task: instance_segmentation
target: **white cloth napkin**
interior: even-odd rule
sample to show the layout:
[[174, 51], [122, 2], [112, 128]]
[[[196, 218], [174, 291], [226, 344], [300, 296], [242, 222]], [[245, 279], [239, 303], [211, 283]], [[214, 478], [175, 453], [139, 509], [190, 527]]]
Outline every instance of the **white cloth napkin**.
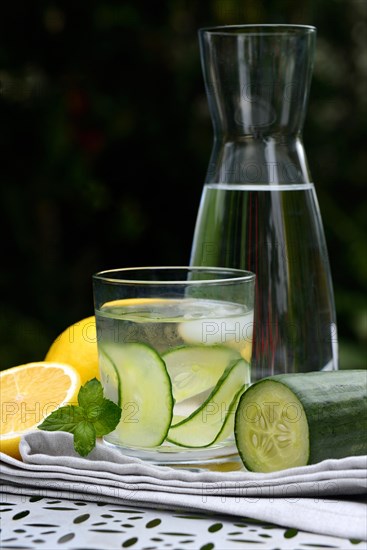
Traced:
[[0, 453], [0, 480], [4, 491], [14, 494], [52, 497], [177, 510], [184, 509], [192, 511], [243, 516], [315, 533], [367, 540], [367, 507], [363, 497], [367, 492], [367, 456], [328, 460], [315, 465], [290, 469], [267, 474], [258, 474], [243, 470], [232, 472], [191, 471], [153, 465], [122, 454], [100, 443], [86, 458], [82, 458], [74, 452], [72, 435], [62, 432], [47, 432], [37, 431], [24, 437], [20, 446], [23, 462]]

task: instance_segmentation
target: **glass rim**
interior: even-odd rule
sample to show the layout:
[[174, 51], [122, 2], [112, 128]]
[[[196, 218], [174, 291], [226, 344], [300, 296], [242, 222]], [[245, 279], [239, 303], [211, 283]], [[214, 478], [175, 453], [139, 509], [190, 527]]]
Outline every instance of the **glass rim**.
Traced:
[[[93, 280], [107, 283], [118, 284], [161, 285], [192, 285], [241, 283], [254, 281], [256, 276], [253, 272], [246, 270], [232, 268], [209, 266], [144, 266], [140, 267], [116, 268], [99, 271], [91, 276]], [[224, 272], [228, 272], [228, 277], [219, 279], [189, 280], [180, 279], [176, 280], [165, 280], [133, 279], [113, 277], [113, 274], [122, 273], [128, 273], [142, 271], [150, 272], [157, 271], [169, 271], [169, 270], [177, 272], [181, 270], [190, 271], [212, 272], [217, 273]]]
[[293, 32], [294, 35], [311, 34], [316, 33], [317, 29], [314, 25], [290, 24], [279, 24], [245, 24], [223, 25], [203, 27], [198, 30], [200, 35], [207, 33], [214, 35], [225, 35], [229, 36], [244, 35], [256, 35], [260, 36], [281, 35]]

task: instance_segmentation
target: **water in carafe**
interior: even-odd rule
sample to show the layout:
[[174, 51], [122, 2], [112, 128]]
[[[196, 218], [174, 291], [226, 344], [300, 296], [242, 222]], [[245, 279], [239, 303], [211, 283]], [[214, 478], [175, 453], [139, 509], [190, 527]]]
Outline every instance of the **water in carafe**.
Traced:
[[256, 273], [256, 295], [252, 368], [252, 380], [279, 373], [338, 369], [336, 323], [333, 291], [325, 237], [315, 189], [308, 166], [301, 134], [306, 111], [312, 72], [316, 32], [315, 27], [282, 25], [243, 25], [199, 30], [201, 57], [208, 102], [214, 129], [214, 141], [195, 229], [191, 258], [191, 265], [199, 265], [243, 268]]

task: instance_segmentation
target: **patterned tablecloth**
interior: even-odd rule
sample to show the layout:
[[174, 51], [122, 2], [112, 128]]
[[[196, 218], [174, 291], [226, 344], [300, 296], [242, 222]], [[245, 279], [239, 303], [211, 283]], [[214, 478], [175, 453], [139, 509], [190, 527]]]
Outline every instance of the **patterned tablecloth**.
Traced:
[[17, 549], [53, 550], [57, 549], [80, 550], [96, 550], [130, 548], [138, 550], [212, 550], [259, 549], [263, 548], [275, 550], [292, 549], [321, 549], [325, 548], [367, 550], [367, 543], [361, 541], [344, 539], [282, 528], [248, 518], [161, 511], [107, 504], [24, 496], [2, 493], [0, 497], [1, 519], [0, 547], [4, 550]]

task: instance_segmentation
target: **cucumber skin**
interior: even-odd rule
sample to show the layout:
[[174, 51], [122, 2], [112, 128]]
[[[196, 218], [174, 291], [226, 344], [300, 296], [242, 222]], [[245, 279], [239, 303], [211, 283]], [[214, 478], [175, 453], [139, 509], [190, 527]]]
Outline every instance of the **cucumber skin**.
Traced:
[[338, 370], [340, 371], [281, 374], [268, 377], [257, 382], [244, 393], [240, 401], [244, 400], [254, 386], [258, 386], [267, 380], [284, 384], [294, 393], [303, 406], [309, 429], [309, 455], [308, 464], [320, 462], [326, 459], [360, 455], [367, 455], [367, 370]]

